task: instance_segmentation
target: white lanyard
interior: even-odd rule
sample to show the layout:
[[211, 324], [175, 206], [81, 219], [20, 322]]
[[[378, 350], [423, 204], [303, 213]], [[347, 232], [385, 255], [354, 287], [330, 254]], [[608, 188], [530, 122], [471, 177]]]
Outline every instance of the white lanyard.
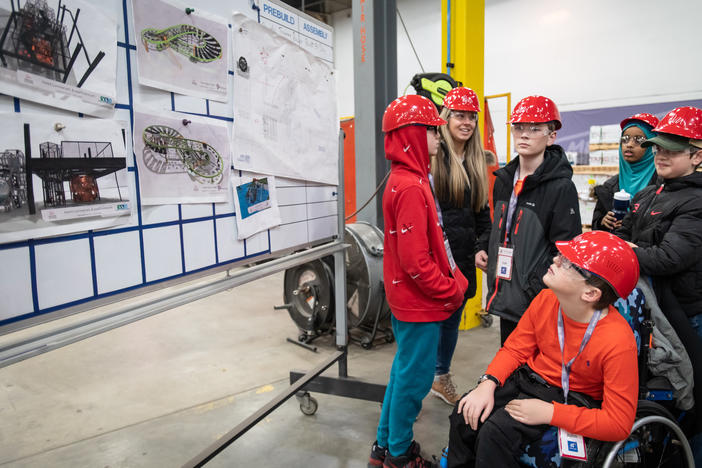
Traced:
[[569, 376], [572, 364], [581, 353], [593, 334], [594, 329], [601, 315], [601, 310], [597, 310], [591, 318], [582, 340], [578, 353], [566, 364], [564, 361], [564, 326], [561, 308], [559, 305], [558, 314], [558, 336], [562, 359], [562, 365], [561, 384], [564, 394], [564, 403], [567, 403], [567, 398], [569, 390]]
[[428, 176], [430, 183], [430, 185], [435, 204], [438, 220], [442, 231], [443, 239], [448, 261], [452, 272], [456, 270], [456, 265], [450, 246], [448, 239], [445, 232], [444, 227], [442, 213], [439, 202], [434, 189], [434, 184], [433, 177], [430, 172]]

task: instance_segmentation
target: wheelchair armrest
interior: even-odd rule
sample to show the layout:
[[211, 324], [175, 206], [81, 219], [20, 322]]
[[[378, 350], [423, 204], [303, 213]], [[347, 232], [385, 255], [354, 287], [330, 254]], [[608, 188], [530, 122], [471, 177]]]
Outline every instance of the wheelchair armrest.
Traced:
[[668, 379], [662, 376], [656, 376], [649, 379], [646, 383], [645, 388], [649, 390], [672, 390], [673, 388]]

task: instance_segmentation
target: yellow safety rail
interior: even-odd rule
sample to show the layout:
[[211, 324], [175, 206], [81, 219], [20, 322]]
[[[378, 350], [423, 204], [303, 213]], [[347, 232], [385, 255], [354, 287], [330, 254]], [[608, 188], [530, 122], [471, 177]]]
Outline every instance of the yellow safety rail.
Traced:
[[[502, 98], [507, 98], [507, 106], [506, 139], [506, 160], [508, 164], [511, 160], [511, 142], [510, 127], [511, 127], [509, 122], [511, 118], [511, 92], [497, 94], [485, 96], [484, 100], [487, 101], [491, 99]], [[495, 123], [493, 120], [493, 126]]]

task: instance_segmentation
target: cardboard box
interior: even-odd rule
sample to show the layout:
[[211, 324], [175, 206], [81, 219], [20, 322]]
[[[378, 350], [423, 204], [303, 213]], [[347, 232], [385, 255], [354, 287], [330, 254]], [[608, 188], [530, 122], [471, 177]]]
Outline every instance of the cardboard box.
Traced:
[[618, 123], [614, 125], [601, 126], [601, 143], [614, 143], [619, 144], [621, 136], [621, 129]]
[[590, 127], [589, 136], [589, 144], [598, 144], [602, 142], [602, 127], [600, 126], [592, 126]]

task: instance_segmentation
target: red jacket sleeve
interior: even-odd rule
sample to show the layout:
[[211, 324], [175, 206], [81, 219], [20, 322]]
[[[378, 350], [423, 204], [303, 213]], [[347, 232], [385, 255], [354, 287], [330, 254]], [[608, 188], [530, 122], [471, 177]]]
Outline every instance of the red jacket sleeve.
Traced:
[[444, 275], [437, 264], [436, 256], [441, 253], [430, 254], [430, 246], [428, 234], [428, 229], [441, 229], [437, 226], [429, 226], [429, 220], [427, 210], [427, 202], [421, 189], [417, 187], [410, 187], [401, 192], [395, 199], [395, 206], [397, 237], [397, 253], [400, 266], [426, 295], [436, 298], [457, 301], [461, 302], [463, 293], [454, 278]]

